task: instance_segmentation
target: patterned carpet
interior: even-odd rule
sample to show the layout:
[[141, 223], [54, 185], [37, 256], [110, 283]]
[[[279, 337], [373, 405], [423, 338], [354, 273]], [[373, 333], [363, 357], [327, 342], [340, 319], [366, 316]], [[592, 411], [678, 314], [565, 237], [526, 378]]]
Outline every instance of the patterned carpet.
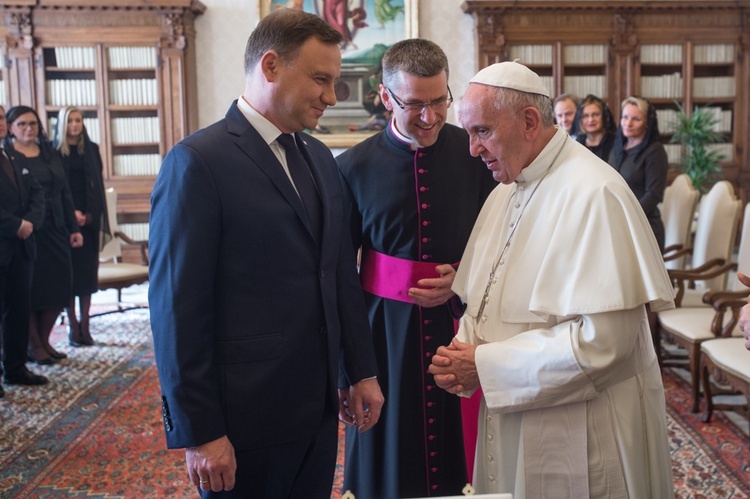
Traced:
[[[92, 320], [92, 333], [101, 346], [75, 349], [68, 347], [61, 327], [57, 327], [52, 342], [71, 357], [56, 366], [32, 368], [49, 376], [54, 382], [42, 388], [7, 387], [5, 399], [0, 400], [0, 498], [73, 498], [196, 497], [195, 490], [186, 480], [182, 451], [166, 451], [160, 417], [158, 380], [155, 373], [147, 310], [98, 317]], [[679, 376], [669, 373], [665, 376], [669, 413], [668, 421], [672, 451], [676, 498], [748, 498], [750, 493], [750, 441], [740, 428], [722, 413], [716, 413], [711, 424], [703, 424], [699, 415], [690, 415], [687, 386]], [[332, 497], [339, 498], [343, 470], [339, 459]]]

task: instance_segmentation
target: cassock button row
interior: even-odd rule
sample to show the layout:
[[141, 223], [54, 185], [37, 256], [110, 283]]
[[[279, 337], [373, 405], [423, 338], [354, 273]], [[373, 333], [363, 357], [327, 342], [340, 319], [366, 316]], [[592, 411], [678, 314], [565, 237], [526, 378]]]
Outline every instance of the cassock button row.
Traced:
[[427, 243], [431, 241], [431, 239], [427, 237], [424, 237], [422, 240], [423, 243]]
[[422, 203], [421, 206], [422, 209], [426, 209], [430, 207], [430, 205], [426, 203]]
[[494, 438], [492, 434], [488, 434], [487, 438], [490, 442], [493, 441]]
[[438, 486], [439, 485], [432, 485], [432, 490], [437, 490]]
[[431, 336], [425, 336], [424, 339], [425, 341], [429, 341], [431, 340]]
[[426, 255], [422, 255], [422, 259], [424, 260], [428, 260], [432, 255], [424, 254]]
[[426, 319], [422, 322], [426, 325], [430, 324], [433, 321], [429, 319]]
[[428, 221], [424, 221], [423, 220], [422, 225], [426, 227], [427, 226], [431, 223]]
[[421, 169], [421, 167], [418, 171], [419, 174], [422, 174], [426, 172], [426, 170], [425, 169]]
[[436, 473], [438, 470], [438, 468], [434, 467], [432, 467], [431, 470], [431, 472]]
[[489, 454], [487, 458], [488, 462], [493, 463], [494, 461], [494, 456]]

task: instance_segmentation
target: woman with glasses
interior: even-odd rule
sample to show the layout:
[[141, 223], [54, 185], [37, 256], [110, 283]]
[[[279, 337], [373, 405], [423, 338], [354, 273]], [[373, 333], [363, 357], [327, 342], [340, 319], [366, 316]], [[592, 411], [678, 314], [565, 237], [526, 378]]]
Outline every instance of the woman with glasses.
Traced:
[[[89, 327], [89, 313], [91, 302], [91, 295], [98, 290], [99, 247], [111, 239], [108, 221], [102, 173], [103, 168], [98, 146], [91, 141], [84, 125], [82, 112], [77, 107], [65, 107], [59, 112], [52, 145], [61, 155], [74, 203], [77, 222], [84, 237], [83, 247], [72, 249], [73, 281], [72, 295], [66, 308], [69, 344], [74, 347], [89, 346], [94, 344]], [[78, 297], [80, 318], [75, 315], [75, 297]]]
[[575, 137], [578, 142], [583, 144], [606, 163], [614, 144], [616, 126], [610, 110], [603, 100], [589, 93], [578, 107], [575, 118], [571, 135]]
[[59, 154], [48, 143], [38, 115], [34, 109], [26, 106], [17, 106], [8, 110], [7, 117], [9, 132], [4, 141], [5, 150], [19, 169], [31, 172], [45, 190], [46, 209], [42, 225], [35, 228], [37, 251], [32, 280], [31, 312], [28, 351], [29, 360], [41, 365], [52, 364], [67, 356], [58, 351], [49, 344], [49, 337], [57, 317], [68, 303], [72, 286], [71, 247], [78, 248], [84, 243], [75, 215], [73, 201]]

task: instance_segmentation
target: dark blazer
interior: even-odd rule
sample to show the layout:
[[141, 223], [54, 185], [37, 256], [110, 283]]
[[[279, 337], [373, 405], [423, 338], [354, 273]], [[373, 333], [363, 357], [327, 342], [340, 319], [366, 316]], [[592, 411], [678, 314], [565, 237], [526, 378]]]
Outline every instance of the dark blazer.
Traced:
[[224, 120], [194, 134], [177, 144], [166, 157], [153, 190], [150, 226], [150, 312], [159, 377], [162, 389], [167, 443], [170, 448], [193, 446], [227, 435], [237, 451], [251, 449], [308, 437], [318, 431], [323, 413], [337, 408], [336, 382], [340, 358], [344, 359], [347, 376], [352, 383], [377, 374], [370, 332], [350, 239], [344, 220], [341, 189], [334, 157], [321, 142], [303, 133], [295, 134], [317, 182], [323, 203], [324, 217], [322, 244], [317, 245], [303, 215], [303, 205], [274, 153], [233, 103]]
[[[0, 265], [8, 265], [12, 259], [17, 238], [17, 233], [23, 219], [30, 221], [34, 226], [35, 230], [40, 227], [43, 221], [45, 212], [45, 195], [42, 187], [29, 171], [21, 171], [11, 162], [15, 174], [16, 184], [22, 188], [17, 189], [4, 172], [0, 171]], [[29, 259], [35, 259], [35, 247], [33, 233], [31, 238], [24, 240], [25, 253]], [[0, 154], [4, 154], [1, 150]]]

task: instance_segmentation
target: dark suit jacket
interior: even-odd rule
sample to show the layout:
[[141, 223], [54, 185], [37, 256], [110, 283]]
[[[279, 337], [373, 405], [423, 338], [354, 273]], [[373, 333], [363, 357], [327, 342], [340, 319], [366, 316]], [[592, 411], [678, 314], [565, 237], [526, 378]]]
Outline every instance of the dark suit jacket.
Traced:
[[167, 443], [172, 448], [202, 444], [227, 434], [237, 450], [251, 449], [309, 436], [318, 430], [322, 414], [337, 407], [336, 382], [340, 356], [345, 360], [345, 370], [352, 383], [377, 374], [368, 322], [342, 206], [342, 197], [336, 164], [329, 150], [318, 140], [298, 132], [297, 139], [313, 173], [323, 201], [324, 221], [322, 244], [318, 247], [303, 215], [303, 205], [273, 151], [238, 110], [235, 102], [221, 121], [186, 138], [168, 152], [153, 190], [150, 226], [150, 307], [157, 365], [162, 389]]
[[[43, 188], [28, 171], [22, 172], [12, 163], [17, 185], [22, 188], [17, 189], [11, 182], [7, 175], [0, 170], [0, 265], [8, 265], [13, 257], [14, 247], [18, 239], [16, 235], [23, 219], [30, 221], [35, 229], [41, 226], [45, 212], [45, 197]], [[33, 234], [24, 241], [25, 253], [29, 259], [35, 259], [35, 248]], [[1, 150], [0, 154], [4, 154]]]

